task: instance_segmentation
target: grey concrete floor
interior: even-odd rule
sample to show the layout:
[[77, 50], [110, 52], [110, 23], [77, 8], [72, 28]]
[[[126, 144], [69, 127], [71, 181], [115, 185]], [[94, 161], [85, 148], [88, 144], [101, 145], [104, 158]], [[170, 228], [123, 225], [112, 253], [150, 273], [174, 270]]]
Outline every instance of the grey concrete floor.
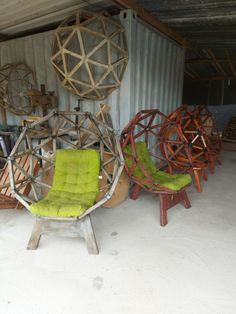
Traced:
[[169, 223], [165, 228], [159, 226], [159, 207], [158, 198], [149, 194], [142, 194], [137, 201], [128, 200], [115, 209], [98, 209], [92, 216], [93, 222], [101, 255], [95, 256], [88, 255], [83, 240], [50, 236], [43, 236], [37, 251], [25, 251], [34, 220], [32, 215], [26, 211], [0, 210], [0, 314], [138, 314], [236, 314], [236, 161], [236, 153], [224, 152], [222, 167], [217, 165], [215, 175], [209, 175], [209, 181], [203, 184], [204, 193], [198, 194], [193, 186], [189, 190], [189, 195], [192, 205], [192, 209], [186, 209], [180, 205], [168, 211]]

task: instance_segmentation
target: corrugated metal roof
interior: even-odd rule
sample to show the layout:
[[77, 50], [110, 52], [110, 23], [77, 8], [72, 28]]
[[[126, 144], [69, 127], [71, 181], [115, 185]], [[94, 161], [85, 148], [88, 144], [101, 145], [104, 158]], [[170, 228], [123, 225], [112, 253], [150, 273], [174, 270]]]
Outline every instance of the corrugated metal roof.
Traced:
[[0, 1], [0, 34], [10, 36], [20, 33], [28, 31], [36, 28], [55, 24], [63, 20], [64, 18], [80, 8], [86, 8], [90, 10], [101, 10], [105, 8], [109, 7], [109, 1], [99, 0], [12, 0], [8, 1]]
[[203, 47], [218, 47], [227, 46], [227, 48], [232, 47], [236, 45], [236, 0], [181, 0], [138, 0], [136, 1], [160, 20], [170, 25], [181, 35], [194, 43]]

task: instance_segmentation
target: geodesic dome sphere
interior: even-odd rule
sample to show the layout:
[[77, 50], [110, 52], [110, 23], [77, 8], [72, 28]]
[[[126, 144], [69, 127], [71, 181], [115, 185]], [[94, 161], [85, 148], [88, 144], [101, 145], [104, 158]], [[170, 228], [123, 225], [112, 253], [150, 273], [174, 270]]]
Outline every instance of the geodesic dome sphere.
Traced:
[[84, 10], [80, 10], [63, 21], [54, 33], [53, 46], [51, 60], [53, 66], [63, 86], [73, 93], [84, 99], [99, 100], [105, 99], [110, 93], [119, 87], [128, 61], [128, 54], [125, 34], [124, 29], [119, 21], [103, 13], [88, 12]]
[[[121, 136], [121, 146], [126, 163], [125, 164], [125, 168], [128, 175], [135, 182], [136, 182], [146, 190], [145, 182], [136, 177], [135, 173], [138, 168], [143, 174], [143, 178], [147, 178], [147, 174], [145, 169], [142, 163], [139, 159], [137, 152], [137, 147], [138, 143], [145, 142], [149, 152], [150, 156], [153, 160], [159, 169], [165, 170], [168, 166], [168, 161], [162, 154], [161, 149], [161, 145], [165, 145], [165, 138], [160, 137], [160, 130], [163, 125], [166, 121], [166, 117], [163, 113], [156, 109], [150, 109], [146, 110], [143, 110], [137, 113], [135, 116], [123, 130]], [[154, 184], [153, 185], [153, 189], [155, 189]], [[130, 163], [131, 166], [127, 165]], [[153, 184], [150, 182], [151, 186]]]
[[[111, 198], [114, 191], [123, 168], [123, 158], [119, 142], [113, 128], [105, 124], [90, 113], [86, 112], [61, 112], [53, 111], [48, 115], [26, 127], [24, 127], [8, 159], [9, 169], [11, 181], [11, 188], [17, 199], [28, 209], [30, 204], [43, 198], [47, 193], [51, 186], [53, 174], [55, 154], [57, 149], [85, 149], [90, 148], [100, 151], [100, 194], [98, 195], [97, 202], [93, 207], [93, 209], [100, 206]], [[27, 195], [26, 191], [27, 186]]]
[[164, 156], [169, 158], [170, 166], [176, 169], [180, 169], [187, 170], [191, 168], [203, 168], [207, 167], [209, 158], [210, 149], [207, 143], [207, 137], [203, 128], [198, 122], [198, 120], [194, 112], [189, 109], [186, 105], [182, 105], [170, 114], [169, 114], [167, 118], [167, 122], [165, 126], [161, 128], [160, 135], [163, 137], [165, 137], [167, 145], [161, 150]]
[[206, 134], [208, 138], [210, 147], [218, 153], [222, 150], [222, 143], [220, 133], [217, 127], [216, 122], [213, 115], [209, 110], [207, 106], [208, 105], [198, 105], [193, 110], [199, 123], [205, 131]]
[[29, 115], [32, 111], [33, 107], [32, 106], [28, 95], [28, 91], [36, 88], [36, 83], [34, 75], [32, 70], [26, 64], [22, 63], [16, 64], [7, 64], [0, 68], [0, 105], [5, 109], [17, 115]]

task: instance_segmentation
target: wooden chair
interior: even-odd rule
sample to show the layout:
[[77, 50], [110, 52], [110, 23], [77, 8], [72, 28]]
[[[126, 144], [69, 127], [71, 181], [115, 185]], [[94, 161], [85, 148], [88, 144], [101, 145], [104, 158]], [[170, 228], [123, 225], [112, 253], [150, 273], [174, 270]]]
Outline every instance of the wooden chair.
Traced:
[[[95, 116], [88, 112], [67, 112], [53, 111], [45, 117], [38, 121], [36, 121], [23, 129], [9, 157], [9, 165], [11, 181], [11, 187], [17, 198], [27, 209], [36, 214], [36, 223], [30, 241], [28, 245], [28, 249], [36, 249], [41, 235], [53, 231], [61, 234], [65, 228], [68, 235], [85, 238], [88, 247], [89, 253], [97, 255], [98, 251], [93, 231], [90, 217], [90, 213], [104, 204], [111, 199], [113, 195], [124, 167], [124, 163], [119, 141], [113, 128], [100, 120]], [[64, 160], [68, 164], [59, 166], [58, 170], [72, 168], [72, 174], [77, 174], [75, 180], [80, 183], [78, 188], [86, 187], [85, 183], [87, 174], [82, 178], [78, 169], [80, 165], [76, 166], [75, 172], [72, 165], [75, 165], [77, 161], [69, 157], [76, 155], [79, 163], [81, 152], [93, 151], [99, 156], [100, 166], [97, 173], [92, 182], [96, 183], [99, 177], [106, 183], [104, 189], [105, 193], [97, 200], [97, 195], [92, 199], [92, 203], [84, 203], [85, 197], [80, 190], [72, 192], [74, 198], [73, 211], [69, 210], [67, 205], [72, 198], [65, 195], [68, 190], [58, 189], [60, 191], [54, 199], [53, 211], [51, 205], [47, 206], [51, 202], [54, 195], [55, 187], [55, 176], [57, 176], [57, 165], [55, 169], [53, 185], [51, 186], [49, 181], [58, 151], [64, 151], [69, 154]], [[30, 156], [31, 164], [30, 172], [23, 171], [24, 178], [18, 182], [14, 173], [14, 165], [22, 170], [17, 161], [27, 154]], [[37, 159], [41, 166], [39, 174], [35, 176], [32, 173], [32, 160]], [[33, 191], [26, 197], [20, 189], [29, 183]], [[86, 161], [81, 167], [89, 171], [91, 156], [86, 156]], [[53, 127], [45, 131], [45, 122]], [[62, 195], [64, 198], [61, 203], [59, 202]], [[64, 182], [67, 178], [61, 174], [61, 178], [65, 178]], [[93, 196], [97, 193], [93, 190]], [[44, 194], [46, 197], [42, 200]]]
[[160, 164], [162, 169], [168, 170], [168, 166], [170, 159], [162, 157], [159, 151], [160, 149], [160, 144], [164, 144], [164, 139], [159, 136], [159, 130], [162, 125], [161, 120], [163, 117], [163, 124], [165, 120], [165, 116], [156, 109], [140, 111], [130, 122], [122, 132], [121, 137], [121, 145], [125, 161], [125, 169], [133, 184], [131, 194], [131, 199], [137, 199], [140, 191], [142, 189], [152, 193], [158, 194], [160, 198], [160, 222], [161, 226], [165, 226], [167, 223], [167, 210], [178, 203], [183, 202], [186, 208], [190, 208], [191, 206], [185, 189], [191, 184], [191, 178], [189, 174], [171, 174], [160, 170]]
[[[92, 224], [89, 215], [80, 220], [77, 218], [86, 212], [86, 210], [94, 205], [99, 189], [100, 156], [96, 150], [86, 149], [88, 150], [76, 150], [62, 149], [57, 151], [54, 176], [52, 187], [45, 198], [32, 204], [29, 209], [33, 214], [37, 215], [36, 222], [27, 249], [37, 249], [41, 235], [53, 231], [59, 233], [68, 234], [75, 237], [83, 237], [86, 241], [89, 253], [94, 254], [98, 254], [98, 250]], [[61, 224], [64, 222], [63, 229]], [[60, 224], [61, 231], [58, 229]], [[68, 220], [70, 223], [68, 227]]]

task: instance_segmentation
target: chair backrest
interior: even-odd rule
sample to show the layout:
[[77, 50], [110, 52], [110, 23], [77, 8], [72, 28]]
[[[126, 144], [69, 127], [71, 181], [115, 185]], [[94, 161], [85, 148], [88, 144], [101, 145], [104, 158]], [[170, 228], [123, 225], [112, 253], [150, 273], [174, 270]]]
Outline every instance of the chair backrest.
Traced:
[[134, 158], [135, 157], [135, 153], [132, 149], [131, 145], [127, 145], [124, 149], [124, 157], [126, 165], [135, 177], [142, 178], [146, 177], [146, 176], [143, 170], [145, 170], [147, 174], [151, 176], [156, 173], [158, 169], [151, 157], [147, 147], [146, 143], [141, 141], [135, 143], [135, 149], [137, 158], [136, 162]]
[[80, 150], [64, 149], [60, 149], [56, 151], [55, 169], [53, 181], [51, 190], [75, 193], [85, 193], [92, 192], [97, 194], [99, 190], [99, 183], [100, 161], [100, 157], [99, 153], [95, 150], [89, 149]]

